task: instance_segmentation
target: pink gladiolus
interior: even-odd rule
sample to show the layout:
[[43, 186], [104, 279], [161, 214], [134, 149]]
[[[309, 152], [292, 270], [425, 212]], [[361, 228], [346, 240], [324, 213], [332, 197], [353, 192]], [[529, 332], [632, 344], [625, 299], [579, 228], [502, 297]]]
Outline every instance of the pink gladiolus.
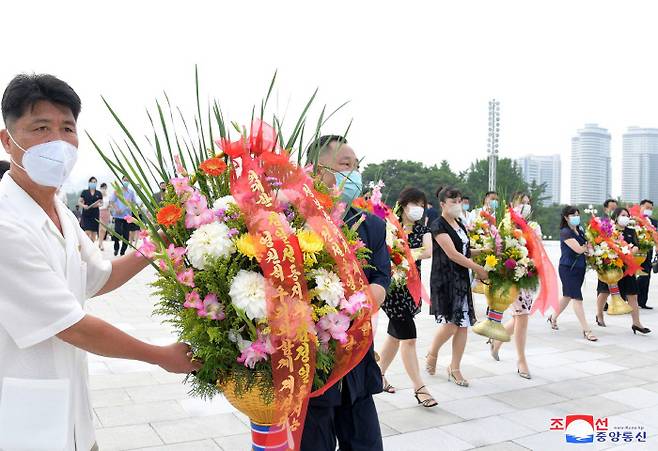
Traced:
[[343, 299], [340, 304], [340, 309], [345, 313], [349, 315], [354, 315], [361, 310], [368, 307], [368, 300], [366, 295], [361, 291], [355, 293], [347, 299]]
[[156, 247], [148, 238], [144, 238], [141, 245], [138, 249], [138, 253], [149, 259], [152, 259], [155, 255], [156, 251]]
[[211, 293], [206, 296], [198, 309], [198, 315], [201, 317], [207, 317], [212, 320], [222, 320], [225, 318], [224, 307], [218, 300], [216, 295]]
[[159, 261], [158, 259], [158, 265], [161, 271], [163, 271], [163, 272], [167, 270], [167, 264], [165, 260], [160, 259]]
[[170, 182], [171, 182], [177, 195], [181, 196], [182, 194], [187, 193], [193, 193], [193, 188], [189, 186], [189, 177], [180, 177], [178, 178], [172, 178]]
[[316, 325], [316, 329], [320, 342], [327, 344], [331, 337], [343, 344], [347, 342], [347, 335], [346, 333], [350, 325], [350, 318], [343, 313], [329, 313], [321, 318]]
[[204, 306], [197, 291], [193, 291], [186, 294], [185, 298], [184, 308], [202, 309]]
[[334, 207], [334, 209], [331, 214], [331, 218], [333, 222], [337, 227], [341, 227], [343, 224], [343, 219], [345, 214], [346, 208], [346, 204], [343, 202], [338, 202]]
[[148, 230], [140, 230], [139, 235], [138, 233], [139, 239], [144, 240], [150, 237]]
[[350, 244], [350, 249], [352, 253], [356, 253], [359, 250], [366, 247], [362, 240], [358, 240], [356, 243], [352, 244]]
[[193, 288], [195, 287], [194, 278], [194, 273], [192, 269], [187, 270], [177, 274], [177, 278], [178, 282], [186, 286]]
[[387, 215], [387, 211], [386, 207], [382, 204], [375, 204], [377, 205], [373, 205], [373, 211], [375, 215], [382, 219], [385, 219]]
[[175, 247], [174, 244], [170, 244], [166, 251], [167, 255], [172, 261], [174, 267], [180, 266], [183, 262], [182, 256], [183, 257], [187, 251], [184, 247]]
[[274, 350], [269, 339], [259, 336], [258, 340], [254, 342], [248, 347], [243, 350], [241, 356], [236, 360], [240, 363], [242, 363], [247, 367], [253, 369], [256, 363], [262, 360], [266, 360], [268, 355], [273, 353]]
[[371, 197], [371, 201], [374, 206], [380, 205], [381, 203], [382, 195], [381, 190], [385, 185], [384, 183], [381, 179], [373, 188]]
[[189, 198], [185, 204], [187, 215], [186, 213], [185, 222], [186, 228], [198, 228], [204, 224], [208, 224], [214, 221], [214, 213], [207, 208], [207, 202], [206, 197], [195, 191], [194, 194]]
[[187, 176], [187, 172], [184, 167], [181, 160], [180, 155], [179, 156], [178, 154], [174, 156], [174, 160], [176, 168], [178, 174], [182, 176]]
[[132, 215], [127, 215], [123, 218], [127, 223], [131, 224], [134, 223], [134, 217], [130, 216]]
[[504, 262], [504, 266], [508, 269], [512, 270], [517, 267], [517, 262], [513, 259], [509, 258]]

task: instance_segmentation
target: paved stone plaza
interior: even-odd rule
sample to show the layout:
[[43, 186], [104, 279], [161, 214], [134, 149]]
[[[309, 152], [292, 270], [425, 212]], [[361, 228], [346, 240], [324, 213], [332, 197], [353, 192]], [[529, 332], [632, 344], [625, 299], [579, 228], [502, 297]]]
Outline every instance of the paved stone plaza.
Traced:
[[[386, 377], [398, 389], [396, 394], [384, 393], [376, 396], [385, 449], [390, 451], [483, 449], [490, 450], [629, 449], [658, 449], [658, 282], [653, 282], [649, 303], [657, 310], [641, 310], [643, 324], [655, 331], [647, 336], [632, 335], [630, 315], [606, 318], [607, 328], [592, 327], [599, 340], [595, 343], [586, 342], [570, 306], [559, 320], [560, 331], [552, 331], [544, 318], [537, 313], [530, 320], [527, 353], [533, 380], [524, 380], [516, 374], [515, 348], [512, 343], [502, 346], [500, 363], [493, 360], [483, 337], [470, 333], [462, 369], [471, 386], [463, 389], [447, 381], [446, 368], [450, 358], [449, 345], [441, 350], [436, 376], [423, 376], [440, 406], [429, 409], [418, 406], [399, 357], [393, 364]], [[157, 367], [142, 363], [90, 356], [91, 387], [98, 441], [101, 450], [248, 450], [250, 442], [248, 420], [220, 396], [210, 402], [189, 398], [181, 376], [168, 374]], [[151, 313], [155, 301], [147, 284], [154, 276], [149, 268], [121, 290], [88, 302], [89, 311], [138, 338], [157, 344], [167, 344], [176, 338]], [[550, 431], [550, 419], [568, 414], [592, 414], [595, 418], [608, 417], [609, 426], [644, 427], [647, 434], [646, 444], [611, 442], [575, 445], [566, 443], [564, 431]], [[424, 355], [437, 325], [425, 310], [417, 317], [419, 357], [424, 368]], [[594, 322], [596, 278], [589, 271], [584, 288], [587, 319]], [[387, 320], [383, 312], [378, 319], [377, 344], [384, 339]], [[475, 295], [478, 318], [483, 318], [486, 304], [483, 296]], [[547, 246], [555, 262], [559, 256], [557, 242]]]

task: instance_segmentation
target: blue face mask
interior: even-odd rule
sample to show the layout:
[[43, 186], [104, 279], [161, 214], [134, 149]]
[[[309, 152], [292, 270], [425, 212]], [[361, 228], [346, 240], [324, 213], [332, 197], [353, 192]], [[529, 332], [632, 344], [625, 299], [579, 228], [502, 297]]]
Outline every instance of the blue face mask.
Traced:
[[90, 190], [95, 190], [97, 186], [97, 183], [95, 182], [90, 182], [89, 185], [88, 184]]
[[489, 205], [492, 210], [496, 210], [497, 209], [499, 205], [498, 206], [498, 201], [494, 199], [495, 200], [491, 200]]
[[464, 211], [467, 211], [467, 213], [470, 209], [470, 204], [462, 204]]
[[124, 188], [128, 188], [129, 186], [129, 181], [123, 181], [122, 183]]
[[581, 223], [581, 219], [580, 216], [570, 216], [569, 219], [569, 224], [574, 227], [578, 227]]
[[343, 188], [341, 199], [349, 205], [362, 193], [363, 186], [361, 173], [355, 170], [353, 171], [347, 171], [337, 172], [334, 174], [336, 179], [336, 186]]

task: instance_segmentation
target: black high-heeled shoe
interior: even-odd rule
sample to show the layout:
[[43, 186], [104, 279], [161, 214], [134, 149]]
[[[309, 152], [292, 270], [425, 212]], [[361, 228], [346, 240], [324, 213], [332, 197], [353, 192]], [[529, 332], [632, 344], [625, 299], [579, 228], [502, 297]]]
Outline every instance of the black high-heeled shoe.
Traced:
[[600, 327], [607, 327], [603, 319], [602, 318], [600, 322], [598, 316], [595, 317], [596, 324]]
[[634, 334], [634, 335], [638, 332], [640, 332], [642, 334], [647, 334], [651, 332], [652, 331], [648, 328], [644, 327], [642, 328], [635, 325], [632, 325], [632, 330]]

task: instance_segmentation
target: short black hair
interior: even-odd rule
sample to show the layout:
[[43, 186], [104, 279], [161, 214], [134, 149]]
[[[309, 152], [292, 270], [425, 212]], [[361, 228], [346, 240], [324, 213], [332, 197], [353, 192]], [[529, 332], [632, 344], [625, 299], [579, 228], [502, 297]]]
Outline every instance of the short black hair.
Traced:
[[400, 208], [404, 208], [411, 202], [417, 203], [421, 203], [425, 208], [427, 205], [427, 199], [425, 193], [421, 190], [411, 187], [407, 187], [400, 192], [397, 202]]
[[81, 109], [81, 101], [77, 93], [65, 82], [50, 74], [19, 74], [12, 79], [4, 91], [1, 104], [2, 114], [5, 124], [16, 120], [23, 116], [28, 108], [32, 108], [38, 101], [45, 101], [64, 106], [70, 109], [76, 121]]
[[94, 180], [97, 182], [97, 178], [93, 176], [89, 178], [88, 183], [91, 183], [93, 179]]
[[569, 225], [566, 219], [566, 217], [567, 217], [576, 213], [580, 213], [579, 209], [575, 206], [571, 205], [567, 205], [562, 209], [561, 216], [560, 228], [563, 229], [561, 228], [569, 227]]
[[611, 199], [607, 199], [603, 204], [603, 207], [606, 208], [608, 208], [610, 203], [617, 203], [619, 202], [615, 199], [609, 198]]
[[100, 188], [107, 188], [107, 185], [104, 181], [102, 184], [101, 182]]
[[322, 154], [327, 150], [329, 145], [334, 142], [341, 144], [347, 144], [347, 140], [344, 136], [340, 135], [323, 135], [316, 139], [308, 146], [307, 151], [307, 164], [312, 164], [316, 163]]
[[468, 196], [462, 196], [462, 201], [467, 200], [470, 202], [470, 197]]
[[495, 191], [487, 191], [484, 196], [483, 199], [483, 203], [489, 195], [494, 194], [498, 195], [499, 194]]
[[652, 205], [653, 207], [654, 203], [652, 200], [648, 199], [644, 199], [640, 202], [640, 205], [648, 204], [647, 203]]
[[624, 207], [619, 207], [615, 209], [611, 216], [611, 219], [614, 221], [618, 218], [621, 213], [621, 212], [625, 211], [629, 217], [630, 215], [630, 213], [628, 209]]
[[450, 186], [446, 186], [444, 187], [440, 187], [437, 191], [437, 196], [440, 202], [444, 202], [448, 199], [452, 199], [461, 198], [462, 195], [460, 189]]
[[0, 178], [1, 180], [5, 172], [7, 172], [10, 168], [10, 164], [8, 161], [4, 160], [0, 160]]

